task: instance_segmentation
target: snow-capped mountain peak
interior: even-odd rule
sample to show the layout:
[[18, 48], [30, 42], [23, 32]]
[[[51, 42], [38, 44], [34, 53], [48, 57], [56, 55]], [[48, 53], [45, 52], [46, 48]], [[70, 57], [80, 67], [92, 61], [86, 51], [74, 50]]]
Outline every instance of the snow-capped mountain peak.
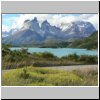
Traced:
[[[25, 42], [29, 43], [27, 42], [31, 43], [29, 42], [33, 43], [33, 41], [38, 42], [42, 41], [40, 42], [42, 42], [46, 39], [50, 38], [61, 39], [63, 40], [64, 39], [66, 40], [72, 38], [84, 38], [90, 36], [93, 32], [97, 31], [96, 30], [93, 25], [89, 22], [81, 21], [76, 21], [69, 23], [66, 24], [62, 26], [63, 27], [65, 28], [61, 29], [61, 27], [51, 26], [53, 25], [49, 25], [51, 24], [46, 20], [42, 22], [41, 27], [39, 26], [39, 22], [37, 18], [35, 17], [34, 19], [30, 20], [26, 20], [24, 21], [23, 26], [22, 28], [17, 30], [18, 29], [10, 30], [11, 35], [12, 34], [15, 34], [8, 37], [13, 38], [13, 42], [11, 39], [10, 42], [13, 43], [19, 42], [16, 44], [27, 43]], [[4, 33], [2, 32], [2, 34], [6, 34]], [[21, 41], [18, 41], [19, 40]]]

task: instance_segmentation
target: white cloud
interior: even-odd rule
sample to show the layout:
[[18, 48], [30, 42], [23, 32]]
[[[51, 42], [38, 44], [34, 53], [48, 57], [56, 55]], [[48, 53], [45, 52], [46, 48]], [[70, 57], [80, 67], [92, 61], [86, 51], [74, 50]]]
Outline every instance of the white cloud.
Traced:
[[88, 14], [81, 14], [80, 17], [82, 19], [86, 19], [86, 20], [92, 16], [94, 15]]
[[20, 15], [20, 17], [17, 17], [13, 18], [13, 21], [12, 28], [17, 28], [15, 27], [20, 28], [23, 26], [23, 22], [27, 19], [32, 20], [30, 19], [34, 19], [34, 17], [38, 17], [37, 18], [40, 24], [41, 26], [41, 24], [44, 20], [48, 20], [49, 23], [54, 26], [54, 25], [60, 27], [61, 27], [61, 25], [66, 23], [66, 24], [70, 22], [75, 20], [76, 19], [75, 16], [64, 16], [63, 18], [61, 14], [56, 14], [58, 15], [54, 14], [55, 15], [47, 14], [24, 14]]
[[80, 16], [80, 20], [82, 20], [87, 21], [92, 23], [97, 30], [98, 30], [98, 14], [83, 14], [81, 15]]
[[33, 17], [37, 17], [37, 18], [41, 24], [44, 19], [48, 19], [50, 16], [47, 14], [22, 14], [18, 17], [13, 18], [13, 21], [12, 28], [17, 28], [15, 27], [20, 28], [23, 26], [23, 22], [28, 19], [31, 20], [35, 18]]
[[8, 32], [9, 32], [10, 28], [8, 26], [4, 25], [2, 25], [2, 30]]
[[[37, 17], [38, 20], [40, 25], [41, 25], [41, 24], [44, 20], [48, 20], [48, 22], [52, 25], [54, 25], [62, 28], [66, 28], [67, 24], [73, 21], [81, 20], [86, 21], [88, 21], [92, 23], [95, 27], [97, 30], [98, 24], [98, 15], [96, 14], [82, 14], [78, 16], [76, 16], [72, 14], [68, 15], [66, 13], [63, 17], [62, 14], [53, 14], [55, 15], [51, 14], [20, 14], [20, 16], [18, 17], [12, 17], [8, 19], [10, 23], [11, 21], [12, 25], [10, 28], [21, 28], [23, 26], [23, 22], [27, 19], [29, 19], [30, 20], [35, 18], [33, 17]], [[8, 27], [7, 26], [3, 26], [4, 28], [3, 27], [4, 30], [8, 30]]]

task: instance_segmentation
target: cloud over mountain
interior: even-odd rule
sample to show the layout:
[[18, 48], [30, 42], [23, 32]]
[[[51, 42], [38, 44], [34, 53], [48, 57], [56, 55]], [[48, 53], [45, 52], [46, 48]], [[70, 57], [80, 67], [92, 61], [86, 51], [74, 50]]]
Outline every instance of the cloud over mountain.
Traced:
[[64, 29], [68, 26], [66, 26], [67, 24], [72, 22], [73, 21], [84, 21], [91, 22], [97, 30], [98, 28], [98, 14], [19, 14], [19, 16], [11, 17], [9, 17], [5, 19], [4, 18], [4, 22], [6, 19], [6, 22], [10, 23], [12, 25], [3, 25], [3, 26], [2, 30], [5, 31], [9, 30], [8, 29], [7, 27], [11, 28], [9, 29], [16, 28], [21, 28], [23, 26], [23, 22], [28, 19], [31, 20], [35, 18], [36, 16], [39, 22], [39, 26], [41, 26], [41, 25], [44, 20], [49, 20], [47, 21], [51, 24], [50, 25], [62, 28], [63, 29]]

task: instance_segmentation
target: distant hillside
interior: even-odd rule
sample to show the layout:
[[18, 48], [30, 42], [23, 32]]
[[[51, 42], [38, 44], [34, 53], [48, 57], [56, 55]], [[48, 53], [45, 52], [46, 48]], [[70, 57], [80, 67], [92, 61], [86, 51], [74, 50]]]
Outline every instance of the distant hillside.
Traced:
[[97, 31], [95, 32], [90, 36], [84, 39], [80, 40], [76, 40], [69, 45], [68, 47], [75, 47], [82, 48], [93, 49], [97, 49], [98, 47], [98, 32]]

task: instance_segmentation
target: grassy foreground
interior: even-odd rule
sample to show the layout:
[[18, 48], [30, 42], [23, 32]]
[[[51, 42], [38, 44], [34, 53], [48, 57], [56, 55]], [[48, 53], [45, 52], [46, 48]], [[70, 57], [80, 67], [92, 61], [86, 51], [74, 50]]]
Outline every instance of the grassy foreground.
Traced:
[[26, 68], [22, 68], [10, 70], [6, 72], [3, 72], [2, 75], [2, 85], [5, 86], [97, 86], [98, 84], [98, 70], [96, 69], [89, 69], [81, 70], [65, 71], [57, 70], [41, 68], [31, 67], [24, 67]]

